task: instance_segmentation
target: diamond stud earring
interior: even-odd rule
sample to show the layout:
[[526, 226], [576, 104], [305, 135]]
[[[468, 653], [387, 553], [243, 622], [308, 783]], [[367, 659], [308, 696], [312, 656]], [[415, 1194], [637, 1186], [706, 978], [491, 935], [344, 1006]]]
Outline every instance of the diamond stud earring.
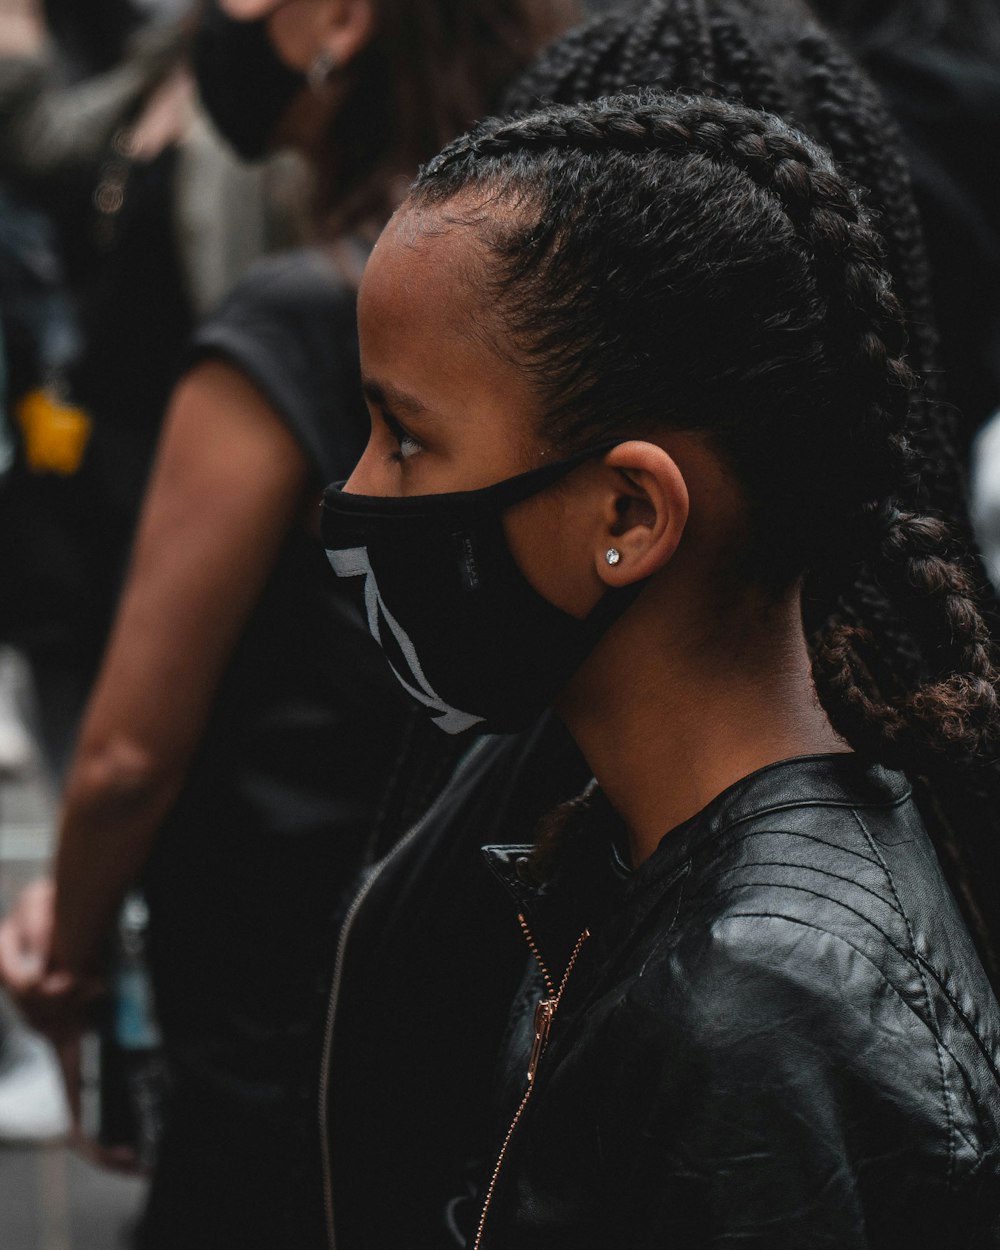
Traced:
[[607, 550], [605, 557], [607, 564], [611, 566], [618, 564], [621, 558], [621, 555], [618, 549], [613, 547]]

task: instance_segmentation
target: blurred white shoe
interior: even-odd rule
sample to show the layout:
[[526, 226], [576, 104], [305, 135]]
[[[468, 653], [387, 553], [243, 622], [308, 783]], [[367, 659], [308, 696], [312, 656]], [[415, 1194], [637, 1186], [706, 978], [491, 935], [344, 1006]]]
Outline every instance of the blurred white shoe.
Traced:
[[70, 1114], [59, 1064], [51, 1047], [42, 1038], [18, 1028], [3, 1039], [0, 1063], [0, 1143], [35, 1143], [50, 1142], [64, 1137], [70, 1130]]

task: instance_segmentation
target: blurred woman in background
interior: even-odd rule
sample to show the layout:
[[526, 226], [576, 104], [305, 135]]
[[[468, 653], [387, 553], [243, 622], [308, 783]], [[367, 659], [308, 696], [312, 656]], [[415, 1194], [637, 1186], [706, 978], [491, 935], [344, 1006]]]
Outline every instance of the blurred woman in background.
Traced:
[[[54, 888], [39, 883], [4, 927], [6, 978], [51, 1031], [73, 1027], [88, 980], [100, 975], [105, 944], [124, 890], [142, 873], [150, 904], [154, 981], [174, 1086], [141, 1242], [144, 1247], [308, 1247], [322, 1239], [315, 1111], [322, 1001], [335, 899], [353, 873], [423, 805], [455, 754], [410, 719], [357, 620], [335, 599], [315, 525], [315, 501], [324, 482], [348, 474], [365, 442], [367, 422], [357, 377], [354, 295], [368, 249], [419, 161], [495, 102], [502, 87], [567, 20], [567, 6], [557, 0], [287, 0], [283, 3], [229, 0], [205, 6], [193, 61], [204, 103], [224, 136], [247, 159], [289, 142], [314, 159], [325, 243], [265, 264], [247, 277], [195, 336], [186, 372], [171, 402], [113, 635], [87, 714], [66, 789]], [[26, 955], [41, 960], [42, 974], [19, 971]]]

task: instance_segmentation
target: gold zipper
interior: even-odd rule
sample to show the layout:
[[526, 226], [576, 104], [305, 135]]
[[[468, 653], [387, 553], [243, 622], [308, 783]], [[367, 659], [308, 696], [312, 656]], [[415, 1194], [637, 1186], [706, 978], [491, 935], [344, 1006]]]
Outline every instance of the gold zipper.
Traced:
[[534, 1034], [527, 1075], [528, 1086], [515, 1113], [502, 1144], [487, 1190], [479, 1222], [473, 1250], [479, 1250], [490, 1205], [510, 1142], [534, 1089], [534, 1080], [540, 1059], [546, 1047], [552, 1024], [568, 981], [584, 943], [591, 936], [588, 928], [578, 938], [557, 990], [547, 967], [542, 958], [524, 915], [519, 913], [518, 920], [530, 950], [541, 972], [546, 992], [536, 1005], [534, 1019]]

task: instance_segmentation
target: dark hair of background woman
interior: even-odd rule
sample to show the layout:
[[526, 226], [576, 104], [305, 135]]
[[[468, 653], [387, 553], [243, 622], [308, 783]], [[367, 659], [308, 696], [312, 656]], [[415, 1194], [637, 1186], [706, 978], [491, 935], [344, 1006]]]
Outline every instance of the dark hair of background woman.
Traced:
[[[640, 82], [736, 98], [781, 115], [827, 146], [840, 164], [869, 194], [886, 239], [888, 266], [908, 317], [908, 360], [924, 384], [911, 401], [907, 431], [916, 467], [898, 506], [917, 517], [945, 516], [956, 525], [952, 541], [933, 518], [916, 524], [907, 540], [913, 561], [903, 579], [891, 574], [902, 553], [887, 562], [870, 554], [832, 578], [807, 582], [806, 622], [816, 656], [818, 689], [836, 728], [857, 748], [904, 766], [924, 780], [924, 807], [944, 861], [995, 981], [1000, 981], [992, 936], [1000, 932], [1000, 766], [983, 756], [980, 728], [994, 716], [993, 674], [980, 605], [996, 634], [997, 604], [974, 561], [953, 412], [945, 405], [922, 236], [905, 162], [899, 154], [894, 128], [876, 92], [856, 65], [798, 0], [656, 0], [636, 15], [604, 17], [567, 36], [546, 53], [506, 99], [509, 107], [523, 111], [542, 101], [569, 103], [604, 96]], [[921, 694], [909, 711], [938, 722], [942, 731], [934, 744], [897, 710], [929, 682], [936, 691], [932, 706]], [[973, 688], [939, 686], [940, 675], [966, 646], [959, 668], [971, 662]], [[861, 462], [844, 462], [845, 473], [862, 472]], [[951, 623], [932, 613], [943, 602]], [[968, 719], [964, 710], [969, 693], [976, 708]], [[908, 576], [927, 597], [906, 590]]]
[[347, 70], [346, 95], [331, 124], [327, 144], [328, 160], [319, 189], [320, 206], [328, 210], [331, 230], [340, 231], [367, 217], [383, 221], [395, 207], [394, 181], [409, 177], [416, 167], [477, 118], [492, 111], [503, 88], [529, 62], [535, 51], [568, 26], [578, 12], [575, 0], [437, 0], [433, 3], [416, 3], [412, 0], [376, 0], [377, 26], [375, 36]]

